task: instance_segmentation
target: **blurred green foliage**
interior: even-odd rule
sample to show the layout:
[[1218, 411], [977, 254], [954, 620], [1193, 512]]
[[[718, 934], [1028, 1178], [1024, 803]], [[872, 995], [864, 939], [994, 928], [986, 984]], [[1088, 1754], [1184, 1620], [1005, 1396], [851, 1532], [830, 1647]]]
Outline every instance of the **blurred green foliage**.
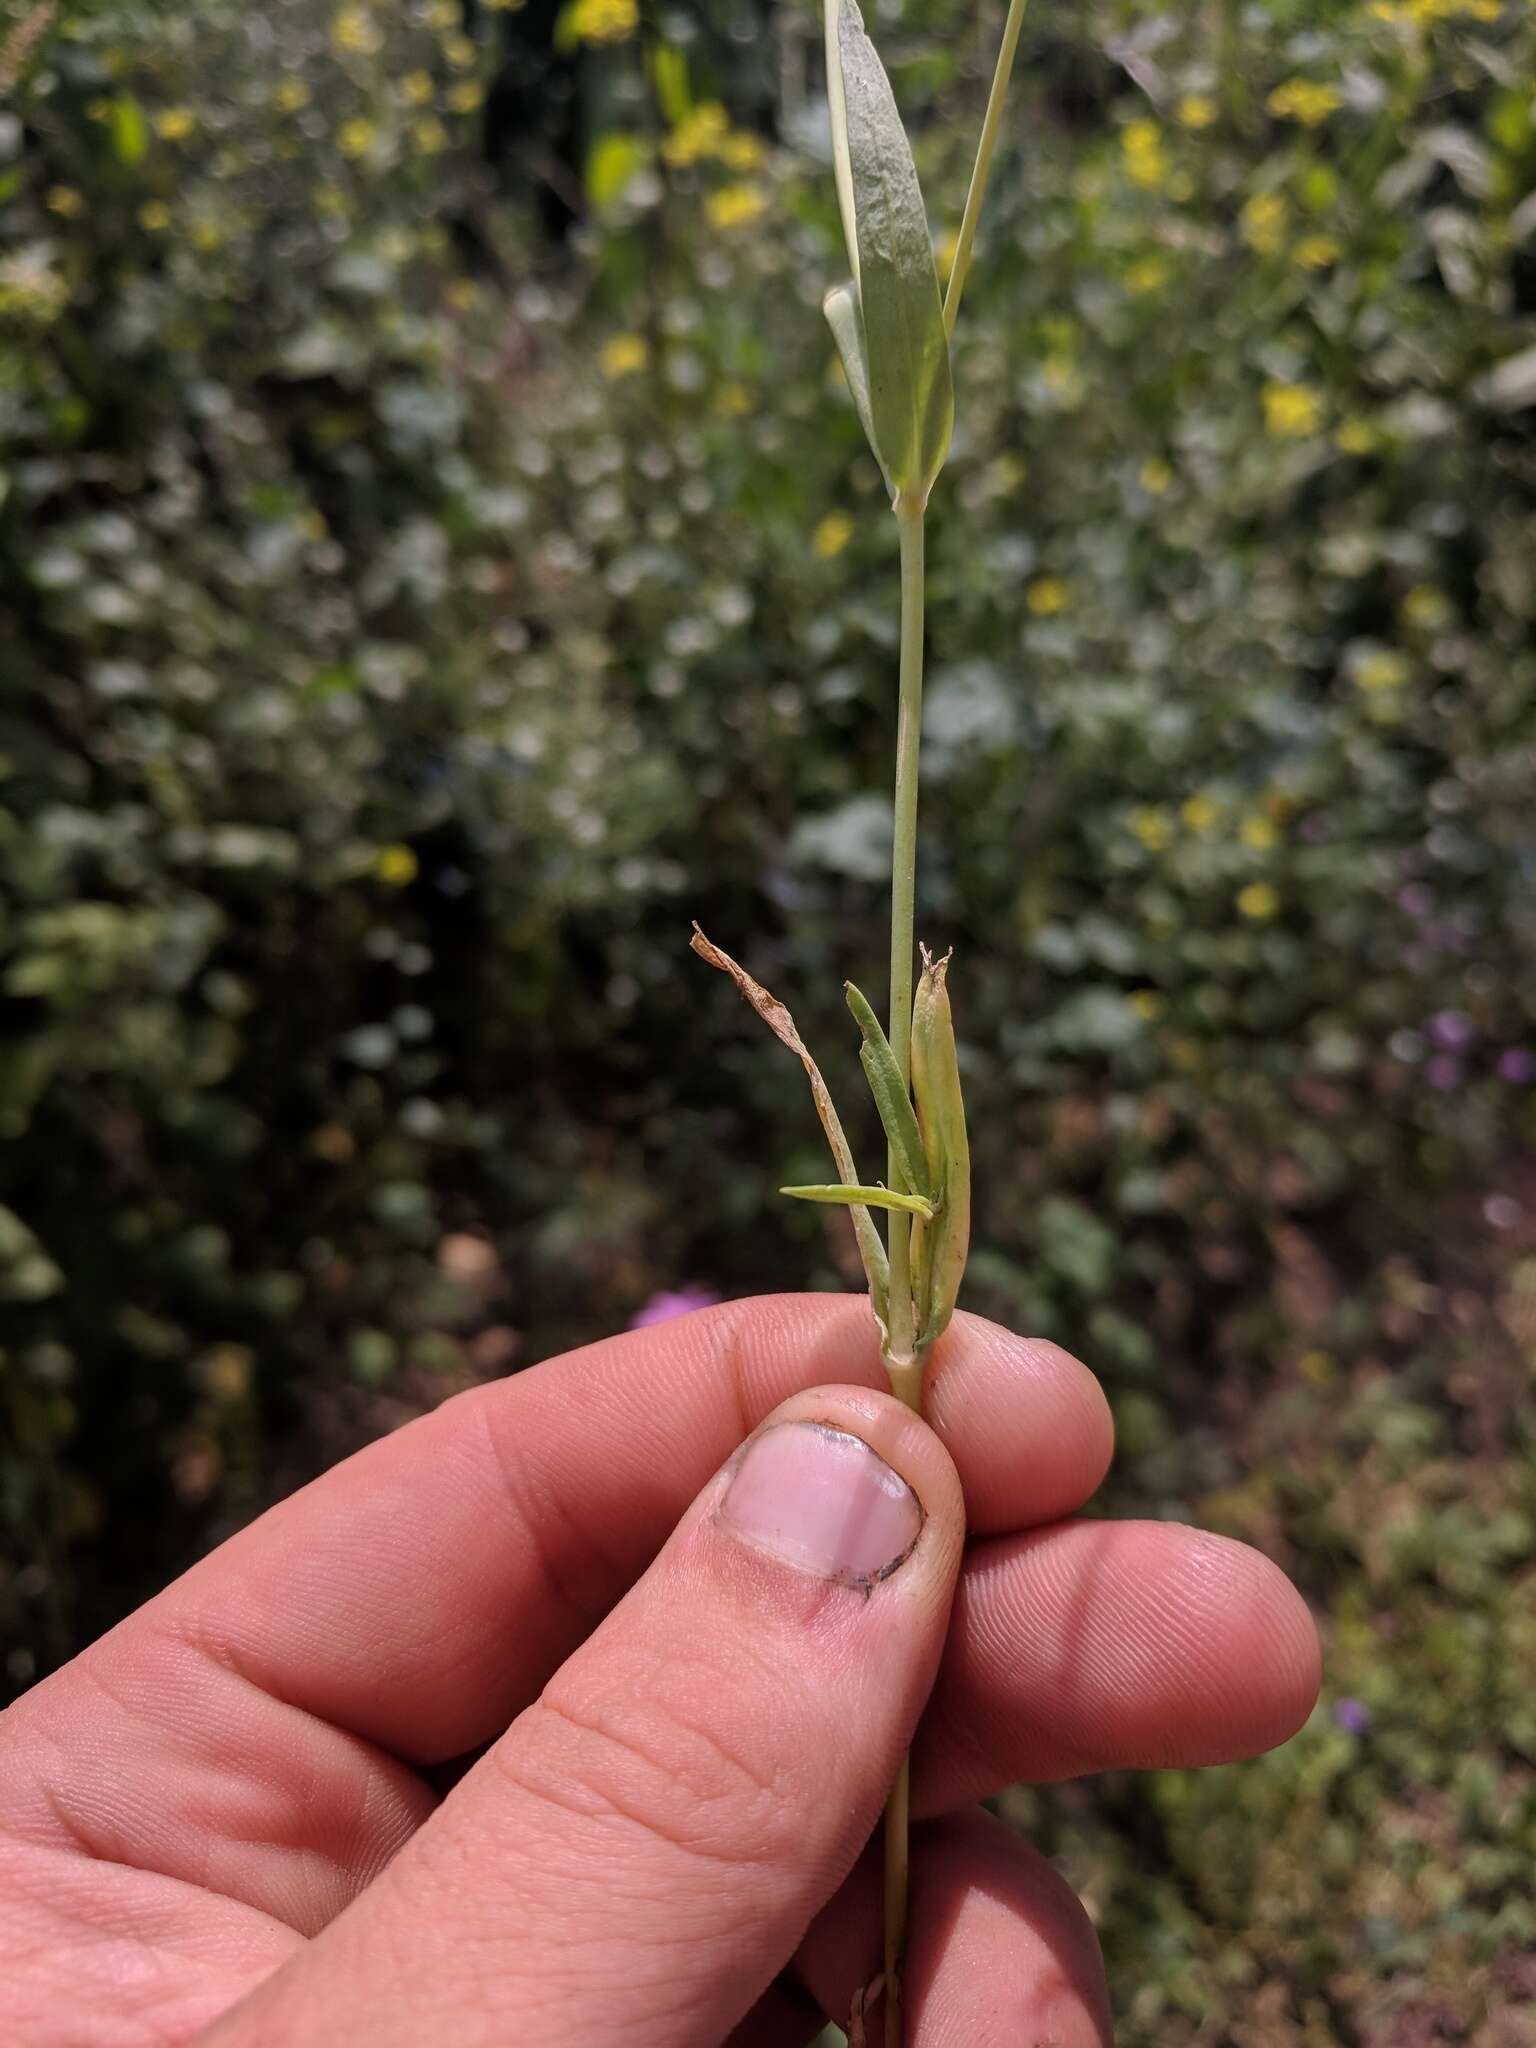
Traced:
[[[716, 22], [577, 0], [552, 31], [582, 110], [574, 164], [485, 146], [518, 9], [100, 1], [10, 10], [0, 51], [0, 1627], [18, 1686], [307, 1469], [459, 1385], [616, 1325], [659, 1286], [851, 1285], [846, 1225], [772, 1196], [824, 1170], [799, 1071], [685, 950], [693, 915], [789, 1001], [836, 1089], [858, 1099], [841, 979], [880, 979], [896, 624], [894, 537], [818, 312], [840, 257], [809, 6]], [[1512, 2044], [1530, 2007], [1531, 1724], [1536, 1004], [1536, 21], [1510, 0], [1282, 0], [1195, 10], [1037, 0], [956, 366], [961, 435], [931, 523], [931, 675], [920, 928], [957, 952], [954, 989], [974, 1125], [978, 1228], [970, 1304], [1063, 1338], [1105, 1376], [1122, 1434], [1113, 1508], [1200, 1518], [1258, 1542], [1295, 1572], [1329, 1627], [1329, 1698], [1306, 1733], [1262, 1765], [1016, 1797], [1099, 1915], [1132, 2042]], [[879, 28], [941, 222], [956, 219], [999, 8], [907, 0]], [[547, 176], [583, 216], [564, 248], [538, 238], [526, 179]]]

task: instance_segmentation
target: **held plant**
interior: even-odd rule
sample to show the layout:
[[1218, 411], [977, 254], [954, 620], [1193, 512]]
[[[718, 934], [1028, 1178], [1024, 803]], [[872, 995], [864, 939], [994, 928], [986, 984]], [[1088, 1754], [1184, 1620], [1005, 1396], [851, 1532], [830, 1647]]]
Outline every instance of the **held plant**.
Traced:
[[[900, 538], [901, 602], [888, 1026], [850, 982], [846, 999], [862, 1035], [860, 1058], [889, 1144], [885, 1184], [861, 1178], [832, 1098], [787, 1009], [695, 927], [693, 949], [727, 974], [770, 1028], [802, 1060], [835, 1162], [837, 1182], [781, 1189], [789, 1197], [846, 1205], [850, 1212], [893, 1393], [920, 1413], [925, 1361], [952, 1317], [966, 1261], [970, 1218], [969, 1155], [947, 984], [949, 956], [935, 960], [926, 949], [914, 999], [914, 900], [923, 660], [925, 516], [931, 492], [949, 452], [955, 418], [950, 350], [1023, 18], [1025, 0], [1011, 1], [946, 293], [941, 295], [927, 213], [891, 87], [854, 0], [825, 0], [826, 61], [837, 192], [852, 277], [827, 295], [825, 311], [861, 423], [889, 490]], [[884, 1984], [886, 2048], [901, 2043], [900, 1977], [908, 1892], [908, 1766], [904, 1763], [887, 1809]], [[883, 1243], [870, 1212], [878, 1208], [888, 1219]], [[854, 2029], [862, 2032], [862, 1995]]]

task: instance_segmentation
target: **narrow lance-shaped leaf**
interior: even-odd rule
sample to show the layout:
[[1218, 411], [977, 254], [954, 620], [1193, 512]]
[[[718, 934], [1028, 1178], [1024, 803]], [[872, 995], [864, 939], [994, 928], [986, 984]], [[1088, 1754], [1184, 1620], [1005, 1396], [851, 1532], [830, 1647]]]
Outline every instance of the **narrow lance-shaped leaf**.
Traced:
[[860, 1057], [894, 1157], [909, 1191], [927, 1196], [931, 1204], [939, 1184], [931, 1177], [916, 1114], [890, 1044], [869, 1002], [851, 982], [844, 984], [847, 1003], [863, 1034]]
[[[814, 1101], [844, 1186], [856, 1189], [861, 1185], [844, 1131], [820, 1071], [800, 1037], [788, 1009], [725, 952], [712, 944], [695, 922], [691, 947], [701, 958], [730, 977], [742, 995], [778, 1038], [799, 1057], [809, 1079]], [[871, 1295], [873, 1311], [883, 1333], [888, 1329], [889, 1272], [886, 1252], [866, 1205], [854, 1204], [849, 1207]]]
[[828, 99], [836, 189], [856, 296], [860, 289], [860, 260], [841, 55], [841, 18], [844, 0], [824, 0], [824, 29]]
[[877, 1186], [847, 1186], [839, 1184], [816, 1184], [780, 1187], [779, 1194], [816, 1203], [860, 1205], [907, 1213], [925, 1221], [931, 1220], [935, 1213], [930, 1202], [921, 1195], [909, 1194]]
[[[868, 367], [861, 319], [855, 286], [846, 283], [829, 291], [824, 300], [823, 309], [834, 338], [850, 393], [870, 447], [877, 461], [881, 461], [871, 409]], [[881, 463], [888, 489], [892, 488], [890, 478]]]
[[924, 966], [914, 1004], [912, 1040], [913, 1086], [929, 1170], [941, 1199], [934, 1221], [925, 1228], [916, 1269], [919, 1344], [925, 1349], [946, 1329], [954, 1310], [968, 1255], [970, 1224], [970, 1166], [968, 1140], [947, 982], [949, 955], [935, 963], [924, 948]]
[[841, 0], [837, 10], [841, 89], [845, 114], [858, 255], [857, 278], [876, 449], [894, 491], [922, 504], [947, 456], [953, 430], [953, 396], [947, 339], [929, 226], [911, 152], [888, 79], [865, 29], [855, 0]]

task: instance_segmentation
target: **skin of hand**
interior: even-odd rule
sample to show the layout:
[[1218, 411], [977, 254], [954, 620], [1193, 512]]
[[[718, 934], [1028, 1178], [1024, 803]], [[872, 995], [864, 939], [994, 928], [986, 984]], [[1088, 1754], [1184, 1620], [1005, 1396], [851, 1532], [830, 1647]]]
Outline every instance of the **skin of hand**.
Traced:
[[902, 1751], [915, 1740], [907, 2037], [914, 2048], [1108, 2042], [1110, 2005], [1084, 1910], [1049, 1865], [973, 1803], [1014, 1781], [1237, 1760], [1284, 1740], [1314, 1704], [1320, 1666], [1310, 1614], [1278, 1570], [1246, 1547], [1174, 1524], [1069, 1520], [1102, 1480], [1112, 1452], [1109, 1411], [1093, 1376], [1058, 1349], [962, 1314], [934, 1353], [925, 1422], [886, 1395], [866, 1309], [851, 1299], [783, 1296], [735, 1303], [608, 1341], [464, 1394], [354, 1456], [260, 1518], [0, 1717], [0, 2037], [30, 2046], [304, 2042], [562, 2048], [800, 2048], [880, 1967], [879, 1816]]

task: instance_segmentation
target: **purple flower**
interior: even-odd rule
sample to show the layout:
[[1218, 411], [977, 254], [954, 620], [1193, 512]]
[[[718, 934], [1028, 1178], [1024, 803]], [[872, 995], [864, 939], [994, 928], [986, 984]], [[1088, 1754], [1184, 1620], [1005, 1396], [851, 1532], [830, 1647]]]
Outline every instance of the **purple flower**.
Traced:
[[1399, 892], [1396, 899], [1399, 907], [1408, 915], [1418, 918], [1426, 917], [1433, 908], [1434, 899], [1432, 891], [1423, 883], [1413, 882], [1405, 885]]
[[1431, 1086], [1442, 1092], [1451, 1092], [1460, 1086], [1464, 1076], [1464, 1071], [1461, 1061], [1448, 1054], [1439, 1054], [1430, 1060], [1424, 1069], [1425, 1075]]
[[1470, 1042], [1474, 1031], [1472, 1019], [1463, 1011], [1453, 1009], [1437, 1012], [1429, 1021], [1429, 1034], [1436, 1044], [1449, 1051], [1459, 1050]]
[[1497, 1070], [1501, 1078], [1515, 1085], [1526, 1085], [1536, 1078], [1536, 1060], [1531, 1053], [1521, 1048], [1510, 1048], [1500, 1054], [1497, 1064]]
[[1346, 1696], [1338, 1700], [1334, 1705], [1333, 1716], [1336, 1725], [1352, 1736], [1359, 1737], [1365, 1735], [1371, 1728], [1373, 1717], [1368, 1707], [1357, 1698]]
[[647, 1300], [630, 1320], [630, 1329], [649, 1327], [718, 1303], [723, 1298], [715, 1289], [701, 1285], [689, 1285], [678, 1289], [659, 1291]]

